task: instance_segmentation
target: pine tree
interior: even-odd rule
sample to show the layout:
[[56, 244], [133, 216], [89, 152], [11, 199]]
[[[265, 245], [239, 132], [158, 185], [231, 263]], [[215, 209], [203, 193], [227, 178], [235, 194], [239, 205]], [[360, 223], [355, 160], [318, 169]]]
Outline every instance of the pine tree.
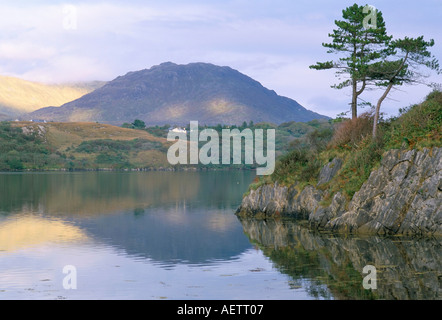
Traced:
[[377, 134], [377, 126], [379, 118], [380, 108], [382, 103], [388, 95], [393, 87], [405, 84], [422, 83], [421, 79], [426, 76], [420, 70], [422, 66], [441, 73], [438, 61], [432, 56], [428, 49], [434, 45], [434, 40], [427, 41], [421, 36], [417, 38], [405, 38], [392, 41], [390, 45], [390, 50], [392, 53], [393, 60], [384, 59], [369, 66], [368, 71], [367, 80], [372, 81], [379, 87], [384, 87], [385, 90], [379, 99], [376, 106], [373, 127], [373, 139]]
[[342, 76], [348, 77], [341, 82], [332, 86], [332, 88], [340, 89], [351, 86], [352, 90], [351, 110], [353, 119], [357, 117], [358, 96], [360, 96], [367, 86], [367, 80], [368, 66], [375, 61], [392, 53], [388, 44], [393, 37], [387, 35], [384, 19], [381, 12], [370, 6], [360, 6], [355, 4], [342, 11], [343, 15], [343, 20], [336, 20], [335, 23], [338, 28], [328, 35], [332, 38], [332, 43], [323, 43], [322, 46], [328, 49], [327, 53], [334, 53], [344, 55], [336, 61], [317, 62], [309, 68], [318, 70], [337, 69], [336, 73], [340, 81]]

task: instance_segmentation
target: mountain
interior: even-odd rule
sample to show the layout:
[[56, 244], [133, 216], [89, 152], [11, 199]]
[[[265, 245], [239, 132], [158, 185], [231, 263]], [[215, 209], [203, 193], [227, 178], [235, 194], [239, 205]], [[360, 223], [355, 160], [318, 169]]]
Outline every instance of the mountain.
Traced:
[[308, 110], [295, 101], [286, 97], [279, 96], [273, 91], [265, 88], [260, 83], [241, 73], [229, 67], [222, 67], [205, 63], [193, 63], [185, 65], [179, 65], [169, 62], [151, 68], [134, 72], [130, 72], [111, 81], [102, 87], [73, 101], [67, 103], [58, 108], [44, 108], [29, 114], [30, 117], [44, 120], [61, 121], [94, 121], [113, 124], [120, 124], [138, 119], [145, 121], [147, 125], [164, 124], [185, 125], [194, 120], [202, 124], [213, 125], [220, 124], [240, 124], [244, 121], [267, 122], [278, 124], [289, 121], [303, 122], [326, 117]]
[[73, 83], [69, 84], [51, 85], [28, 81], [13, 77], [4, 76], [0, 76], [0, 120], [7, 119], [12, 119], [22, 114], [34, 111], [47, 106], [60, 106], [65, 103], [76, 99], [90, 92], [104, 84], [103, 82]]

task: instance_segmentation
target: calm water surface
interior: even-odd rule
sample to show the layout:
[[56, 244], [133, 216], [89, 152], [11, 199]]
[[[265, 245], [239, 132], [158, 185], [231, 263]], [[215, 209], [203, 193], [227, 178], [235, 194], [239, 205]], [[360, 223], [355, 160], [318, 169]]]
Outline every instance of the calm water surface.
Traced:
[[[0, 299], [374, 299], [441, 299], [441, 239], [370, 238], [343, 237], [314, 233], [293, 221], [273, 221], [239, 220], [234, 214], [247, 187], [254, 177], [254, 173], [246, 171], [216, 172], [92, 172], [70, 173], [16, 173], [0, 174]], [[367, 263], [377, 268], [377, 290], [365, 290], [362, 285], [363, 278], [362, 269]], [[66, 290], [63, 285], [66, 275], [62, 270], [67, 265], [76, 267], [77, 289]]]

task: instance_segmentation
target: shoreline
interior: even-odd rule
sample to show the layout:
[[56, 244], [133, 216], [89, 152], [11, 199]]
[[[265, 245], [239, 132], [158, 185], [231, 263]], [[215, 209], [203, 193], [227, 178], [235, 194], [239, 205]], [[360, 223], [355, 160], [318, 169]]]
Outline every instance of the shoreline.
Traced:
[[[328, 194], [328, 190], [321, 190], [320, 186], [307, 185], [302, 190], [298, 190], [296, 184], [287, 186], [276, 183], [261, 185], [244, 196], [241, 204], [235, 213], [239, 216], [263, 219], [278, 217], [292, 217], [307, 220], [311, 228], [347, 234], [351, 233], [355, 234], [392, 235], [400, 234], [417, 235], [442, 235], [442, 222], [441, 218], [442, 192], [440, 188], [442, 149], [436, 147], [431, 149], [425, 148], [421, 151], [392, 149], [384, 153], [379, 167], [371, 172], [369, 177], [351, 199], [347, 199], [340, 191], [334, 194]], [[334, 175], [330, 173], [325, 181], [330, 181]], [[323, 202], [327, 197], [331, 198], [331, 202]], [[317, 180], [321, 181], [321, 174]]]
[[155, 171], [166, 172], [195, 171], [193, 172], [202, 171], [255, 171], [257, 168], [234, 168], [230, 167], [226, 168], [215, 168], [193, 167], [174, 168], [172, 167], [150, 167], [146, 168], [120, 168], [122, 169], [114, 168], [96, 168], [70, 169], [62, 168], [40, 169], [30, 169], [18, 170], [0, 171], [0, 174], [7, 173], [33, 173], [56, 172], [146, 172]]

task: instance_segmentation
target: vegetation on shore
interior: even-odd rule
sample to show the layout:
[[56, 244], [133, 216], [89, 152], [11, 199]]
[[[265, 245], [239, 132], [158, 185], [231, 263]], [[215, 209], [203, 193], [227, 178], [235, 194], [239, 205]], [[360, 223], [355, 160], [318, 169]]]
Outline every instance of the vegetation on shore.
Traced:
[[90, 123], [43, 123], [21, 122], [0, 122], [0, 171], [14, 171], [77, 170], [120, 169], [147, 168], [156, 168], [166, 165], [165, 150], [167, 141], [153, 136], [146, 132], [121, 128], [109, 125]]
[[[253, 169], [255, 165], [204, 165], [171, 166], [167, 160], [167, 151], [172, 142], [168, 142], [166, 138], [171, 127], [167, 125], [146, 127], [145, 123], [140, 120], [135, 120], [131, 125], [127, 123], [120, 127], [96, 123], [68, 122], [64, 123], [52, 122], [45, 123], [27, 122], [0, 122], [0, 171], [53, 170], [97, 170], [152, 169], [193, 168], [218, 169], [222, 168]], [[327, 120], [314, 120], [306, 123], [300, 122], [289, 122], [278, 125], [267, 123], [244, 123], [240, 126], [232, 125], [202, 126], [201, 129], [211, 128], [217, 131], [221, 135], [222, 129], [276, 129], [276, 155], [280, 156], [284, 154], [307, 134], [313, 134], [318, 130], [331, 131], [332, 123]]]
[[[363, 6], [355, 4], [342, 10], [342, 20], [335, 20], [335, 29], [329, 35], [331, 42], [321, 44], [328, 49], [326, 53], [339, 55], [336, 59], [310, 65], [311, 70], [335, 70], [340, 83], [331, 86], [336, 89], [351, 88], [351, 119], [336, 118], [333, 122], [333, 132], [320, 130], [308, 133], [302, 141], [291, 145], [291, 150], [279, 159], [271, 176], [259, 177], [249, 186], [249, 191], [267, 183], [276, 183], [291, 185], [296, 184], [299, 191], [309, 184], [316, 186], [326, 192], [325, 202], [331, 201], [333, 195], [340, 191], [349, 199], [358, 191], [374, 169], [379, 165], [384, 152], [394, 148], [408, 149], [441, 146], [442, 118], [442, 92], [435, 90], [429, 94], [424, 102], [399, 111], [399, 117], [383, 120], [380, 111], [381, 105], [389, 94], [392, 88], [406, 84], [421, 83], [428, 75], [422, 73], [421, 69], [425, 68], [442, 74], [439, 63], [429, 50], [434, 44], [434, 40], [425, 41], [424, 37], [395, 39], [387, 33], [386, 26], [382, 13], [372, 6]], [[370, 112], [359, 115], [358, 110], [360, 97], [368, 87], [382, 89], [382, 94], [379, 98], [375, 107], [371, 103], [365, 102], [373, 106]], [[319, 186], [317, 181], [321, 168], [335, 158], [343, 159], [343, 164], [337, 175], [330, 181]], [[433, 83], [427, 85], [437, 88], [441, 86]]]
[[370, 174], [380, 163], [383, 153], [391, 149], [401, 149], [405, 150], [438, 147], [442, 147], [442, 92], [435, 90], [427, 96], [424, 102], [400, 110], [400, 116], [381, 120], [379, 124], [379, 133], [375, 140], [372, 136], [373, 112], [365, 113], [354, 119], [335, 119], [332, 133], [322, 130], [318, 130], [308, 133], [302, 140], [291, 144], [292, 150], [278, 159], [274, 172], [271, 176], [259, 177], [250, 185], [249, 189], [255, 189], [264, 184], [276, 182], [287, 185], [297, 184], [299, 190], [308, 184], [316, 186], [319, 173], [321, 168], [335, 158], [343, 159], [342, 167], [336, 176], [329, 182], [318, 187], [328, 192], [330, 202], [335, 193], [341, 191], [349, 200], [368, 178]]
[[[365, 113], [354, 119], [337, 118], [329, 121], [289, 122], [278, 125], [266, 123], [244, 123], [240, 126], [217, 126], [209, 127], [221, 133], [221, 129], [276, 129], [276, 152], [278, 159], [274, 173], [270, 176], [258, 177], [249, 188], [256, 188], [261, 184], [278, 182], [286, 185], [297, 183], [300, 188], [308, 184], [316, 185], [320, 169], [335, 157], [343, 158], [344, 164], [338, 175], [332, 181], [320, 187], [330, 191], [330, 197], [340, 189], [349, 198], [357, 191], [379, 163], [383, 152], [393, 148], [402, 148], [406, 149], [441, 146], [442, 102], [442, 93], [434, 90], [423, 103], [400, 110], [400, 116], [382, 120], [379, 125], [380, 133], [375, 140], [371, 136], [373, 113]], [[93, 123], [32, 123], [0, 122], [0, 171], [42, 170], [90, 170], [109, 169], [113, 170], [147, 168], [152, 169], [171, 168], [166, 157], [168, 147], [171, 143], [165, 140], [170, 126], [163, 126], [122, 128], [113, 126]], [[253, 165], [237, 165], [236, 168], [253, 168]], [[224, 164], [208, 168], [227, 168]]]

